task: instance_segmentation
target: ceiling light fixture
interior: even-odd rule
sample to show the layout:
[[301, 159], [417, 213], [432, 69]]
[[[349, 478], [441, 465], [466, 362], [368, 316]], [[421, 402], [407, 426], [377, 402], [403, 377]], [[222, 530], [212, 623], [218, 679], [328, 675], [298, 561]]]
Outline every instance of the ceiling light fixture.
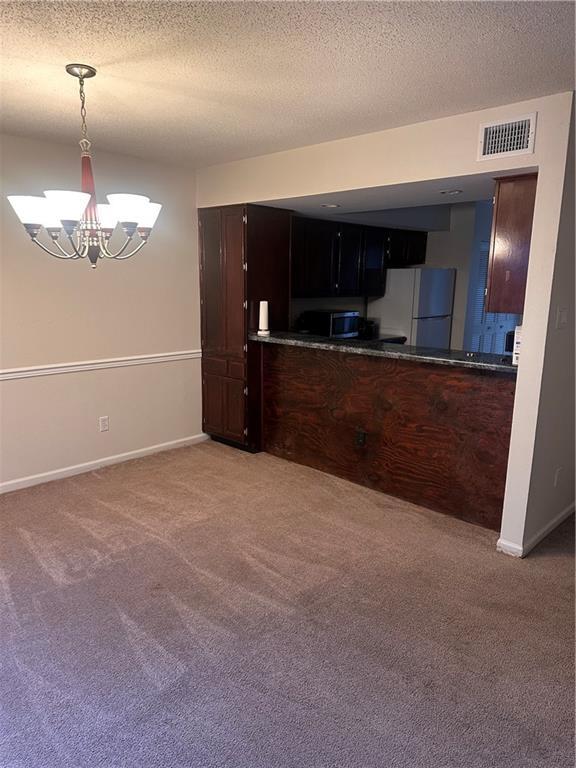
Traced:
[[[141, 195], [131, 194], [107, 194], [108, 204], [97, 204], [90, 149], [91, 143], [87, 136], [84, 80], [96, 76], [96, 69], [88, 65], [68, 64], [65, 71], [79, 80], [80, 109], [82, 138], [79, 143], [81, 148], [81, 191], [46, 190], [43, 196], [9, 195], [8, 200], [34, 243], [51, 255], [63, 259], [73, 259], [87, 258], [94, 269], [99, 259], [104, 258], [123, 260], [131, 257], [146, 244], [162, 206]], [[124, 243], [114, 252], [109, 247], [109, 242], [119, 223], [124, 235]], [[43, 228], [52, 241], [55, 250], [42, 243], [38, 237]]]
[[462, 194], [463, 190], [459, 189], [449, 189], [447, 190], [441, 190], [439, 194], [451, 196], [456, 196]]
[[324, 208], [340, 208], [341, 206], [340, 204], [330, 203], [326, 204], [321, 204], [321, 207]]

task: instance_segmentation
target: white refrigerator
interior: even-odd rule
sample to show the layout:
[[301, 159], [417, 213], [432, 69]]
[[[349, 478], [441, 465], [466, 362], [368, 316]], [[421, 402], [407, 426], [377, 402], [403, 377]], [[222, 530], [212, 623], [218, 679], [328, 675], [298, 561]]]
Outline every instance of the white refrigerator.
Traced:
[[385, 295], [370, 304], [368, 308], [368, 316], [378, 321], [380, 326], [380, 336], [391, 335], [407, 336], [407, 344], [414, 346], [442, 349], [449, 349], [452, 324], [456, 270], [449, 268], [439, 268], [419, 267], [391, 269], [387, 270]]

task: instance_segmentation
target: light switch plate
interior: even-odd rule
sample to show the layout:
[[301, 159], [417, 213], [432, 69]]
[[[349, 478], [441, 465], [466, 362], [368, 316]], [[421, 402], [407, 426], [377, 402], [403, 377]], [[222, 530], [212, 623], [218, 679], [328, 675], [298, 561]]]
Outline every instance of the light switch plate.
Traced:
[[568, 307], [557, 307], [556, 318], [556, 323], [555, 325], [556, 329], [560, 329], [565, 328], [568, 324]]

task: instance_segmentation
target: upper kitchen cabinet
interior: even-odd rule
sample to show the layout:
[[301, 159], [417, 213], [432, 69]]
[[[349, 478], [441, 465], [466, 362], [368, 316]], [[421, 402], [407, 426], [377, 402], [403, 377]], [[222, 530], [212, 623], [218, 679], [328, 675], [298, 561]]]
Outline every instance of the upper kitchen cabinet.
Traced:
[[388, 235], [387, 230], [377, 227], [364, 227], [363, 252], [363, 295], [370, 297], [379, 297], [384, 295], [386, 283], [386, 263], [387, 241]]
[[399, 230], [295, 217], [293, 223], [292, 252], [292, 296], [296, 298], [349, 297], [367, 296], [378, 297], [384, 294], [387, 267], [407, 267], [425, 263], [427, 232]]
[[526, 175], [497, 179], [496, 186], [485, 307], [486, 312], [519, 314], [523, 314], [532, 226], [537, 180], [537, 174]]
[[396, 268], [416, 266], [425, 262], [427, 238], [427, 232], [406, 230], [390, 229], [386, 231], [386, 266], [392, 268]]
[[335, 295], [335, 268], [337, 256], [338, 226], [335, 222], [295, 217], [293, 221], [292, 246], [292, 295], [299, 298], [308, 297], [325, 297]]
[[199, 210], [203, 416], [203, 429], [208, 434], [251, 449], [259, 448], [258, 377], [251, 372], [259, 366], [259, 349], [249, 349], [247, 332], [257, 329], [259, 300], [268, 300], [270, 329], [287, 331], [289, 324], [289, 261], [291, 212], [283, 210], [254, 205], [235, 205]]
[[[385, 246], [383, 230], [358, 225], [298, 217], [293, 218], [292, 242], [292, 296], [296, 298], [356, 297], [365, 295], [366, 285], [365, 264], [370, 263], [369, 295], [382, 295], [385, 269]], [[365, 260], [366, 236], [369, 229], [381, 233], [368, 238], [370, 256], [369, 263]]]
[[349, 297], [362, 295], [363, 289], [362, 273], [363, 227], [352, 224], [341, 224], [338, 231], [337, 250], [335, 261], [334, 286], [334, 295]]

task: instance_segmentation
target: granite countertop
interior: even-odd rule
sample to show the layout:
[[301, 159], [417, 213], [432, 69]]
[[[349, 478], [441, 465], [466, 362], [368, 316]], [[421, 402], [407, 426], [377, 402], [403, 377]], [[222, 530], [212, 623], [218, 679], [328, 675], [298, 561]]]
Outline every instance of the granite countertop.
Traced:
[[469, 353], [457, 350], [444, 350], [387, 343], [376, 340], [336, 339], [291, 332], [272, 332], [269, 337], [259, 336], [255, 333], [250, 333], [248, 337], [251, 341], [357, 354], [430, 363], [448, 366], [470, 368], [478, 370], [516, 375], [517, 367], [512, 365], [511, 356], [482, 353]]

